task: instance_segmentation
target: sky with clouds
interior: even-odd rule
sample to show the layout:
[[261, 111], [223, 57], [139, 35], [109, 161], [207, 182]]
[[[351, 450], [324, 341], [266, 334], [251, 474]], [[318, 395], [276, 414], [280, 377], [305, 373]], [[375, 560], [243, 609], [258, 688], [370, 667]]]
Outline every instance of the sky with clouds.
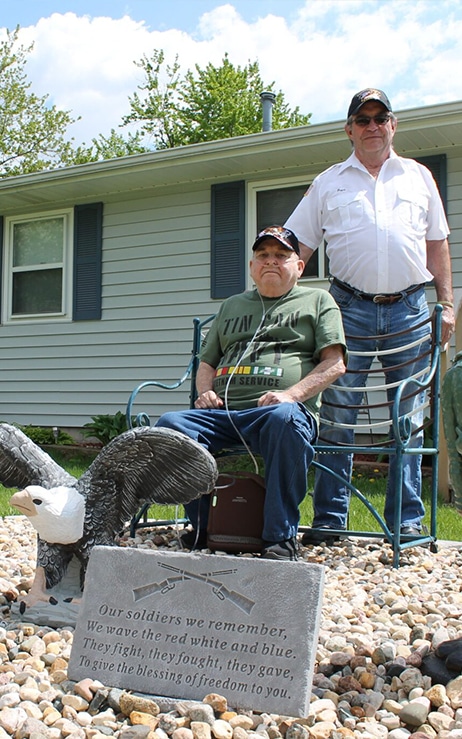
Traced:
[[219, 65], [226, 51], [233, 64], [243, 66], [258, 59], [262, 79], [282, 90], [290, 107], [299, 106], [301, 113], [312, 113], [312, 123], [319, 123], [344, 119], [350, 98], [357, 91], [368, 86], [380, 87], [387, 92], [396, 111], [425, 105], [462, 100], [462, 3], [458, 0], [228, 0], [23, 0], [0, 0], [0, 40], [5, 40], [6, 32], [20, 25], [20, 42], [25, 45], [34, 44], [25, 68], [34, 93], [48, 95], [50, 102], [82, 119], [69, 130], [76, 142], [86, 142], [119, 126], [122, 116], [130, 111], [128, 99], [143, 81], [143, 73], [134, 63], [155, 49], [163, 49], [168, 61], [173, 62], [177, 54], [183, 72], [197, 64], [204, 68], [208, 62]]

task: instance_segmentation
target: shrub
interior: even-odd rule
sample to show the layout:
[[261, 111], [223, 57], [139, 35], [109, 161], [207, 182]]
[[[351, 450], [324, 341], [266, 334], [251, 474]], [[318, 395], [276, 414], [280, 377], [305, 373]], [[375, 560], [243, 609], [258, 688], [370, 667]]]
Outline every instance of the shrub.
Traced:
[[95, 437], [104, 445], [122, 433], [127, 430], [126, 418], [124, 413], [118, 411], [115, 415], [103, 414], [92, 416], [92, 421], [83, 425], [82, 432], [85, 437]]
[[49, 428], [30, 425], [23, 426], [18, 424], [14, 424], [35, 443], [39, 445], [54, 445], [52, 444], [68, 445], [75, 444], [75, 440], [67, 433], [58, 429], [56, 438], [53, 428]]

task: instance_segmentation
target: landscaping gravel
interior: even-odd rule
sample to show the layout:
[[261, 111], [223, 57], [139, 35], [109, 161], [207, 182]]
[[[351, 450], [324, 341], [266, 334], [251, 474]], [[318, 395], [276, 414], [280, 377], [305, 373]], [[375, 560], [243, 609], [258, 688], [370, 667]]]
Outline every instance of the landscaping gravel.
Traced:
[[[0, 737], [38, 739], [104, 739], [111, 736], [127, 739], [243, 739], [257, 734], [260, 739], [339, 739], [357, 736], [366, 739], [462, 739], [462, 678], [456, 655], [449, 671], [444, 658], [438, 659], [435, 650], [445, 642], [462, 638], [462, 543], [440, 546], [437, 552], [418, 546], [403, 553], [399, 570], [391, 567], [391, 548], [380, 540], [347, 539], [335, 546], [300, 548], [300, 559], [327, 567], [316, 665], [309, 714], [301, 718], [239, 710], [227, 705], [226, 696], [212, 694], [203, 697], [203, 702], [156, 700], [115, 689], [90, 679], [74, 683], [67, 678], [67, 667], [73, 639], [73, 628], [54, 629], [12, 619], [9, 604], [29, 588], [35, 571], [35, 533], [26, 517], [16, 516], [0, 520]], [[158, 547], [180, 548], [174, 531], [139, 533], [134, 540], [124, 536], [120, 545], [154, 549]]]

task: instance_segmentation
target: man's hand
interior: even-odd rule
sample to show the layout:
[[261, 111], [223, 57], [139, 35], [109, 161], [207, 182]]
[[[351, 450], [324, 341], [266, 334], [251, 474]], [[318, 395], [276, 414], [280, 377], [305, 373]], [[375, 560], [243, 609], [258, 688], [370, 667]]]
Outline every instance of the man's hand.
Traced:
[[274, 405], [286, 402], [296, 402], [293, 398], [288, 391], [283, 391], [279, 392], [269, 391], [263, 395], [258, 399], [257, 406], [259, 407], [263, 406]]
[[452, 278], [451, 260], [449, 246], [447, 238], [442, 240], [437, 240], [427, 241], [427, 268], [434, 277], [434, 284], [436, 292], [436, 302], [441, 301], [443, 306], [442, 321], [441, 347], [445, 347], [455, 329], [455, 319], [453, 306], [444, 303], [453, 303]]
[[196, 385], [198, 396], [195, 402], [195, 408], [202, 409], [214, 409], [221, 408], [224, 404], [222, 399], [212, 389], [216, 371], [214, 367], [202, 361], [201, 361], [197, 372]]
[[449, 306], [443, 306], [442, 318], [441, 333], [441, 346], [444, 347], [449, 341], [455, 329], [455, 318], [454, 309]]
[[198, 397], [195, 402], [195, 408], [205, 409], [210, 408], [221, 408], [224, 404], [222, 399], [212, 390], [208, 390], [201, 393]]

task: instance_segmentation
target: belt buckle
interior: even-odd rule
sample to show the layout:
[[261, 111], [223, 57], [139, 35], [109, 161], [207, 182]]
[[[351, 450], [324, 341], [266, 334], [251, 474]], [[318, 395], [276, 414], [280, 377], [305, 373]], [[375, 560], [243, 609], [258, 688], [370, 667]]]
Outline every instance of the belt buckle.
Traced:
[[374, 297], [372, 299], [373, 302], [377, 304], [381, 304], [387, 302], [388, 299], [389, 301], [389, 296], [388, 296], [381, 294], [377, 294], [379, 295], [374, 295]]

